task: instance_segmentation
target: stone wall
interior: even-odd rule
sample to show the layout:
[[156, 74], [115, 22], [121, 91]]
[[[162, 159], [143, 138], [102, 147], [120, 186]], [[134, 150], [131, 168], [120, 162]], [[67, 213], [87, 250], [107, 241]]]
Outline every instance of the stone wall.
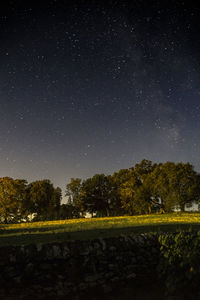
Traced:
[[159, 252], [158, 236], [151, 234], [142, 234], [140, 235], [131, 235], [112, 238], [81, 241], [74, 241], [62, 243], [56, 243], [40, 245], [33, 245], [6, 247], [0, 247], [0, 299], [35, 299], [36, 293], [38, 299], [79, 299], [84, 298], [86, 294], [95, 296], [95, 299], [102, 299], [102, 295], [108, 294], [117, 286], [122, 286], [128, 283], [134, 284], [140, 282], [149, 282], [156, 279], [156, 269], [159, 259]]

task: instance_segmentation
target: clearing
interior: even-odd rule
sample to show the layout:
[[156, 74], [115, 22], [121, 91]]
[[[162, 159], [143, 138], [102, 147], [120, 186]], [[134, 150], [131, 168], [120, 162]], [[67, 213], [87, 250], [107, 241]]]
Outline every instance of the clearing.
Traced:
[[22, 245], [36, 243], [44, 244], [43, 243], [59, 242], [73, 240], [103, 238], [122, 235], [122, 234], [152, 232], [174, 232], [182, 229], [186, 230], [190, 229], [195, 230], [200, 230], [200, 213], [173, 213], [169, 214], [157, 214], [133, 216], [110, 217], [83, 219], [85, 218], [38, 222], [11, 224], [0, 224], [0, 246], [13, 245]]

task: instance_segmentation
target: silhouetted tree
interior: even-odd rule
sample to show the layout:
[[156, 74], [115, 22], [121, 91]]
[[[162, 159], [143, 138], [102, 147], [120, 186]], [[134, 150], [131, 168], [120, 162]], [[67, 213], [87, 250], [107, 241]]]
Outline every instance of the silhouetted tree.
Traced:
[[26, 180], [16, 179], [15, 181], [13, 178], [7, 177], [2, 177], [4, 178], [0, 178], [0, 216], [3, 222], [7, 223], [12, 221], [13, 222], [20, 221], [22, 217], [23, 207], [23, 203], [26, 198], [26, 184], [27, 184]]
[[111, 196], [112, 201], [111, 202], [110, 206], [112, 215], [123, 215], [125, 212], [124, 208], [122, 207], [121, 196], [121, 186], [130, 179], [131, 175], [130, 169], [122, 169], [117, 172], [114, 172], [112, 176], [110, 176]]
[[54, 188], [52, 183], [47, 179], [43, 180], [38, 180], [29, 184], [28, 191], [28, 201], [29, 205], [30, 213], [35, 214], [36, 214], [36, 218], [34, 219], [41, 220], [47, 220], [51, 218], [54, 210], [54, 211], [59, 210], [60, 203], [61, 199], [61, 191], [59, 188], [55, 189]]
[[153, 192], [153, 196], [159, 198], [160, 203], [162, 210], [170, 212], [175, 208], [179, 208], [184, 212], [185, 205], [189, 205], [192, 201], [198, 201], [199, 197], [198, 189], [198, 175], [194, 170], [192, 165], [188, 163], [180, 163], [176, 164], [172, 162], [167, 162], [163, 164], [159, 164], [151, 174], [151, 183]]
[[103, 174], [97, 174], [92, 177], [93, 178], [88, 178], [87, 180], [83, 181], [81, 189], [81, 198], [84, 204], [86, 211], [92, 214], [92, 216], [95, 212], [98, 216], [109, 216], [111, 211], [111, 206], [110, 206], [112, 201], [111, 188], [111, 182], [108, 177]]
[[[138, 209], [138, 207], [135, 202], [135, 195], [136, 191], [139, 187], [141, 185], [140, 181], [136, 175], [133, 170], [130, 170], [129, 177], [130, 175], [129, 179], [122, 184], [120, 185], [120, 189], [121, 205], [122, 207], [125, 211], [127, 213], [130, 215], [137, 213]], [[140, 210], [140, 205], [139, 207], [139, 212]]]
[[79, 216], [79, 212], [78, 210], [74, 205], [70, 204], [63, 204], [60, 206], [59, 215], [59, 219], [66, 219], [79, 218], [80, 214]]
[[83, 200], [81, 196], [82, 180], [79, 178], [71, 178], [71, 182], [66, 185], [66, 190], [65, 195], [68, 196], [68, 204], [70, 204], [76, 208], [76, 211], [79, 211], [79, 213], [82, 217], [83, 216], [86, 208], [85, 207]]

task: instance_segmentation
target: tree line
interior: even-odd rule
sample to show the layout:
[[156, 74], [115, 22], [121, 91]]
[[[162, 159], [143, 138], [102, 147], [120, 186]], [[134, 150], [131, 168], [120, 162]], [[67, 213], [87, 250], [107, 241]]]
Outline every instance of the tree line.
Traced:
[[170, 212], [177, 208], [183, 211], [194, 203], [200, 204], [200, 174], [196, 172], [190, 163], [179, 163], [169, 162], [157, 164], [145, 159], [133, 167], [119, 170], [111, 175], [97, 174], [90, 178], [83, 180], [79, 178], [71, 178], [71, 180], [66, 186], [65, 194], [68, 198], [67, 204], [61, 204], [62, 194], [60, 187], [54, 187], [52, 183], [48, 179], [35, 181], [29, 184], [23, 179], [15, 179], [8, 177], [0, 178], [0, 221], [5, 223], [12, 222], [50, 220], [85, 217], [88, 212], [92, 216], [102, 217], [107, 216], [134, 215], [141, 214], [149, 214], [155, 212]]

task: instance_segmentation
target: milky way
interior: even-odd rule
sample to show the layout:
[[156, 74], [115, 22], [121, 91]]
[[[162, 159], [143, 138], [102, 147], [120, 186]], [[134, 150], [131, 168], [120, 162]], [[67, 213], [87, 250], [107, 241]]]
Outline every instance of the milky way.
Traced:
[[133, 1], [131, 5], [121, 1], [72, 1], [44, 1], [40, 4], [30, 1], [7, 1], [6, 7], [1, 4], [0, 17], [0, 126], [0, 176], [10, 176], [16, 178], [25, 178], [29, 181], [48, 177], [54, 184], [63, 188], [72, 176], [85, 178], [98, 173], [112, 174], [116, 170], [130, 167], [144, 158], [156, 161], [190, 161], [199, 171], [200, 161], [200, 45], [199, 37], [200, 27], [200, 10], [194, 5], [187, 7], [183, 1], [154, 1], [148, 4], [148, 1]]

